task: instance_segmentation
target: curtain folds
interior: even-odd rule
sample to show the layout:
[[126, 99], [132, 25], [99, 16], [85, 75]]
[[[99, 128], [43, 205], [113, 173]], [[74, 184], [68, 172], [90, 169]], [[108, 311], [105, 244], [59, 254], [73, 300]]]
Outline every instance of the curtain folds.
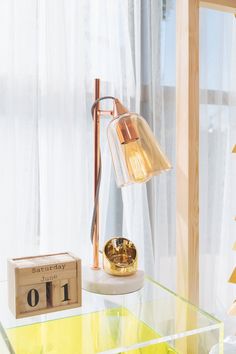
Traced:
[[[1, 96], [0, 115], [0, 195], [1, 279], [5, 278], [6, 257], [70, 250], [82, 257], [85, 264], [91, 262], [90, 226], [93, 206], [93, 134], [90, 108], [93, 101], [93, 81], [97, 76], [102, 80], [101, 95], [115, 95], [128, 107], [144, 115], [153, 129], [163, 148], [172, 160], [174, 152], [172, 131], [167, 131], [174, 121], [173, 111], [167, 115], [165, 111], [161, 63], [161, 40], [166, 32], [162, 31], [163, 15], [162, 3], [158, 1], [129, 0], [125, 1], [95, 0], [78, 1], [74, 0], [14, 0], [8, 1], [0, 0], [0, 92]], [[174, 239], [174, 229], [169, 226], [169, 219], [174, 220], [174, 184], [174, 172], [158, 177], [146, 185], [131, 186], [120, 190], [116, 188], [105, 129], [110, 119], [104, 118], [101, 124], [101, 140], [103, 171], [101, 189], [101, 248], [107, 238], [122, 234], [135, 242], [139, 251], [139, 263], [148, 273], [162, 280], [167, 285], [174, 287], [174, 263], [166, 262], [170, 254], [170, 245]], [[168, 276], [161, 275], [168, 264], [169, 269]], [[110, 103], [105, 103], [104, 107], [110, 107]]]

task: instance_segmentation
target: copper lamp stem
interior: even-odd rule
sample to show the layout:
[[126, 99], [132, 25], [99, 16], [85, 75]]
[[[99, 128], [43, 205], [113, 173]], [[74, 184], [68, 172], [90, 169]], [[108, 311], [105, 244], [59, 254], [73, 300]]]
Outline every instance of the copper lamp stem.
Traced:
[[[94, 110], [94, 200], [96, 197], [96, 193], [97, 193], [99, 173], [100, 163], [100, 117], [99, 110], [100, 106], [99, 101]], [[95, 269], [99, 269], [99, 201], [98, 203], [96, 212], [95, 223], [95, 224], [93, 236], [93, 268]], [[95, 79], [95, 100], [99, 99], [100, 97], [100, 79]]]
[[[129, 111], [122, 105], [118, 99], [112, 96], [108, 96], [100, 97], [100, 79], [96, 78], [95, 81], [95, 101], [91, 109], [93, 117], [94, 125], [94, 193], [95, 215], [93, 215], [93, 229], [92, 233], [93, 253], [93, 262], [92, 269], [99, 269], [99, 192], [101, 176], [101, 166], [100, 141], [100, 119], [102, 115], [106, 115], [110, 116], [119, 115]], [[113, 110], [100, 110], [100, 101], [106, 99], [110, 99], [114, 100], [114, 106]]]

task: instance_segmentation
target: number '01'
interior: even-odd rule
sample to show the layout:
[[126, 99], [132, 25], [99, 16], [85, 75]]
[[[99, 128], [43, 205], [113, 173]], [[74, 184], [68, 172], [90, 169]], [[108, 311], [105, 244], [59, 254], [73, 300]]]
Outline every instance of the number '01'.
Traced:
[[[39, 292], [38, 293], [37, 289], [34, 288], [30, 290], [27, 295], [27, 301], [28, 305], [32, 307], [36, 307], [38, 304], [40, 299]], [[69, 295], [69, 288], [68, 284], [69, 283], [65, 284], [60, 288], [63, 288], [64, 292], [64, 297], [62, 301], [63, 302], [68, 301], [70, 300]]]

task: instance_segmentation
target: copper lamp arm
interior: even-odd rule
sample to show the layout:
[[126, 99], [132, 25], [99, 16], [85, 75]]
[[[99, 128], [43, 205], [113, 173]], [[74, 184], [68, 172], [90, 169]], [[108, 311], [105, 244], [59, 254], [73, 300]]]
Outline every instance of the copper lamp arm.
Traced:
[[[94, 205], [92, 221], [91, 226], [91, 237], [93, 248], [93, 269], [99, 269], [99, 194], [101, 179], [101, 163], [100, 140], [100, 116], [102, 115], [119, 116], [128, 112], [128, 111], [122, 104], [118, 99], [112, 96], [108, 96], [100, 97], [100, 79], [95, 79], [95, 100], [91, 108], [91, 112], [94, 122]], [[109, 99], [114, 100], [114, 105], [112, 110], [100, 110], [100, 102]]]
[[123, 114], [128, 113], [128, 112], [127, 108], [123, 106], [123, 105], [116, 97], [110, 96], [103, 96], [103, 97], [96, 99], [93, 104], [91, 108], [91, 114], [94, 119], [94, 112], [97, 107], [98, 104], [103, 100], [110, 99], [114, 100], [114, 106], [113, 110], [103, 110], [97, 109], [98, 116], [99, 115], [109, 115], [118, 116]]
[[100, 141], [100, 115], [104, 114], [113, 115], [114, 110], [108, 111], [101, 111], [99, 105], [100, 101], [107, 99], [117, 100], [112, 96], [108, 96], [100, 97], [100, 80], [95, 78], [95, 100], [91, 108], [91, 112], [94, 122], [94, 206], [91, 227], [91, 239], [93, 246], [93, 269], [99, 269], [99, 195], [101, 179], [101, 164]]
[[[112, 96], [106, 96], [99, 98], [95, 100], [91, 108], [91, 114], [94, 119], [94, 111], [98, 103], [103, 100], [108, 99], [116, 100], [116, 98]], [[112, 111], [101, 111], [108, 114], [112, 114], [113, 113], [113, 109]]]

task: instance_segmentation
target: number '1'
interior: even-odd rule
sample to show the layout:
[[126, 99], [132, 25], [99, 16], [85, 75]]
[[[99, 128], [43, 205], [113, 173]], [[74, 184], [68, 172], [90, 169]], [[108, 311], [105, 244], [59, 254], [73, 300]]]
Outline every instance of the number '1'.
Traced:
[[70, 300], [69, 297], [69, 292], [68, 283], [62, 286], [63, 289], [64, 287], [64, 299], [62, 300], [63, 302], [66, 301]]

